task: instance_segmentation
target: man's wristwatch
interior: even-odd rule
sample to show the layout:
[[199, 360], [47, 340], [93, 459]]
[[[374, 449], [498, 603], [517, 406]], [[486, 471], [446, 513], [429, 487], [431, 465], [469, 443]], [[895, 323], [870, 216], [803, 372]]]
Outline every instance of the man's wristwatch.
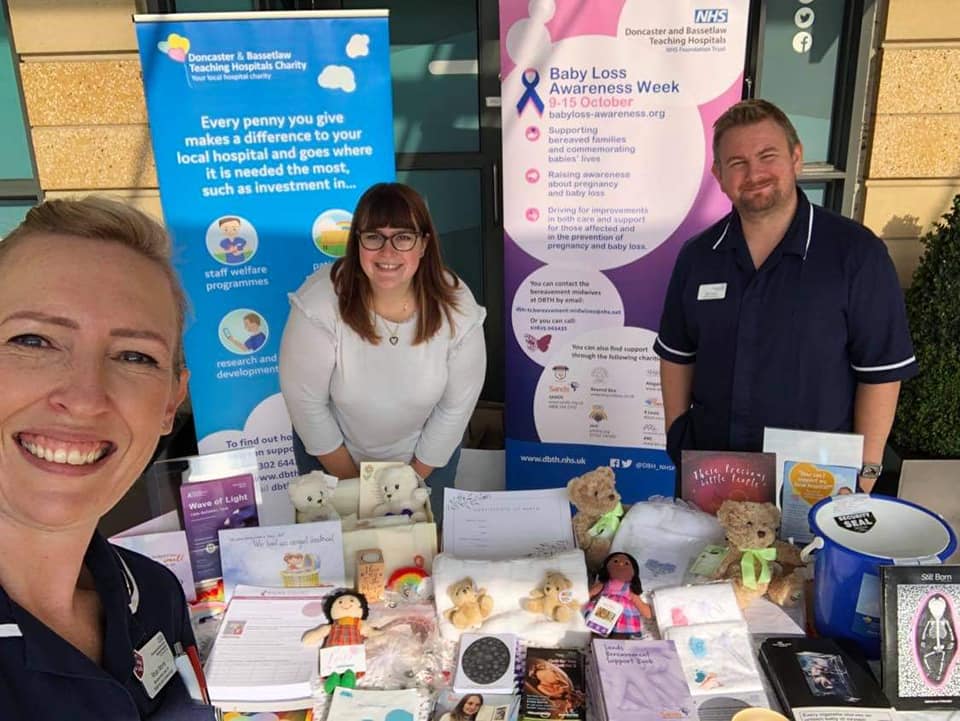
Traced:
[[859, 477], [865, 479], [872, 480], [876, 480], [880, 477], [882, 470], [882, 464], [876, 463], [868, 463], [864, 462], [859, 472]]

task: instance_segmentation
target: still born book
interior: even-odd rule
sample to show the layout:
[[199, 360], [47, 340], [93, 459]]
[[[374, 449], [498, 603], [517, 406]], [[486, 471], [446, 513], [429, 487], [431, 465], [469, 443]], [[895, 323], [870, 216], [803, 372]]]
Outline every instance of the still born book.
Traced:
[[898, 710], [960, 709], [960, 682], [958, 634], [960, 630], [960, 566], [881, 566], [882, 616], [881, 633], [883, 652], [883, 686], [892, 704]]

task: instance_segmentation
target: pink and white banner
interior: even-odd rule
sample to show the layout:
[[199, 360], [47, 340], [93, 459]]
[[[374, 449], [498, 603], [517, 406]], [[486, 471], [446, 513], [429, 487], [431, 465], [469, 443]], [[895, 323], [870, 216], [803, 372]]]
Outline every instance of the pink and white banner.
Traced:
[[750, 0], [500, 0], [506, 301], [510, 310], [507, 337], [507, 486], [513, 488], [554, 486], [600, 464], [613, 466], [625, 501], [674, 492], [674, 469], [666, 454], [657, 356], [652, 351], [670, 273], [681, 244], [730, 210], [710, 171], [712, 122], [741, 96]]

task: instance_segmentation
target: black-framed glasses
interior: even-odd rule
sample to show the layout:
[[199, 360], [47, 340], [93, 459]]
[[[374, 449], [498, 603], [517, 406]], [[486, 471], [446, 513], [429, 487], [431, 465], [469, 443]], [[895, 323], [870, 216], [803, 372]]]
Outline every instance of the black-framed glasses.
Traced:
[[382, 249], [388, 240], [389, 240], [394, 249], [400, 252], [407, 252], [413, 249], [422, 236], [422, 233], [410, 231], [400, 231], [388, 236], [375, 231], [367, 231], [365, 232], [359, 232], [358, 237], [361, 245], [365, 250], [376, 251]]

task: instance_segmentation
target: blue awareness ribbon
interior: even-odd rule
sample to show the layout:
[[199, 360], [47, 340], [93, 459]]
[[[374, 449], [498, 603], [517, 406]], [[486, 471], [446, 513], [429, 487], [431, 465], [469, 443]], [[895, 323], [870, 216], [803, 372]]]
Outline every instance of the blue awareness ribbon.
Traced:
[[[525, 71], [521, 76], [521, 80], [526, 90], [520, 99], [517, 104], [518, 115], [522, 114], [524, 108], [528, 102], [532, 102], [537, 110], [538, 114], [542, 115], [544, 108], [544, 104], [536, 91], [536, 87], [540, 81], [540, 76], [537, 70], [530, 68]], [[532, 78], [528, 79], [528, 74], [532, 74]]]

